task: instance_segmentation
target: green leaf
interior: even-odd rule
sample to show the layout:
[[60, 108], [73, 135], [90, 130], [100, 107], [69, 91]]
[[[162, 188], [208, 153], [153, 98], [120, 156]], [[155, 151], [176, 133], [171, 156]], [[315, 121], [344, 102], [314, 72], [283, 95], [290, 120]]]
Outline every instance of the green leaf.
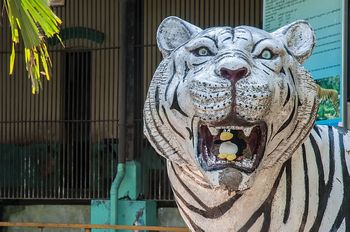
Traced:
[[11, 76], [13, 73], [14, 64], [15, 60], [15, 43], [12, 43], [12, 46], [10, 58], [10, 70], [9, 72]]
[[10, 74], [12, 74], [15, 60], [15, 44], [19, 44], [19, 32], [24, 43], [25, 49], [25, 61], [29, 79], [32, 81], [32, 93], [38, 93], [41, 86], [41, 74], [43, 73], [47, 79], [50, 79], [49, 72], [50, 74], [51, 63], [45, 42], [46, 42], [44, 37], [51, 37], [56, 36], [61, 41], [58, 35], [59, 31], [59, 25], [63, 22], [53, 13], [48, 4], [48, 0], [4, 0], [5, 8], [7, 12], [11, 29], [12, 41], [13, 44], [10, 59]]

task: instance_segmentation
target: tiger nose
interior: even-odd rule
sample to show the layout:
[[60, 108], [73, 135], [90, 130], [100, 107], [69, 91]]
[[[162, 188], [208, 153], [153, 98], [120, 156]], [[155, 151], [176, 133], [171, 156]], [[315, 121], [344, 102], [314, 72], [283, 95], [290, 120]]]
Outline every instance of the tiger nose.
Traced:
[[224, 78], [234, 82], [236, 82], [246, 76], [248, 72], [247, 68], [243, 67], [236, 69], [221, 68], [220, 71], [220, 75]]

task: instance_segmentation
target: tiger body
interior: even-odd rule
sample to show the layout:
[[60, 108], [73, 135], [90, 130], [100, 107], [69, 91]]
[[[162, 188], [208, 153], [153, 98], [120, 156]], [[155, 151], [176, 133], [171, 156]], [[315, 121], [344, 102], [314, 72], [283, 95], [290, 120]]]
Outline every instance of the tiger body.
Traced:
[[180, 212], [191, 231], [349, 231], [349, 193], [350, 181], [348, 167], [350, 161], [348, 155], [350, 138], [346, 131], [326, 126], [314, 126], [318, 105], [318, 87], [302, 65], [311, 53], [314, 46], [314, 34], [310, 26], [304, 21], [298, 21], [270, 33], [249, 26], [211, 28], [203, 30], [187, 22], [175, 17], [169, 17], [162, 22], [157, 33], [157, 41], [164, 58], [156, 70], [149, 88], [144, 110], [144, 132], [150, 142], [158, 153], [167, 159], [169, 177]]
[[[190, 171], [190, 167], [184, 167], [168, 162], [168, 172], [173, 188], [177, 203], [185, 221], [193, 231], [333, 231], [348, 231], [350, 227], [349, 203], [350, 186], [349, 172], [350, 158], [349, 154], [350, 144], [342, 142], [349, 141], [349, 134], [344, 134], [344, 131], [333, 127], [321, 126], [315, 126], [316, 130], [312, 130], [310, 136], [297, 150], [288, 161], [274, 169], [266, 169], [267, 174], [262, 175], [255, 180], [260, 185], [255, 185], [243, 194], [237, 193], [230, 193], [211, 188], [201, 176]], [[267, 176], [274, 185], [265, 185]]]

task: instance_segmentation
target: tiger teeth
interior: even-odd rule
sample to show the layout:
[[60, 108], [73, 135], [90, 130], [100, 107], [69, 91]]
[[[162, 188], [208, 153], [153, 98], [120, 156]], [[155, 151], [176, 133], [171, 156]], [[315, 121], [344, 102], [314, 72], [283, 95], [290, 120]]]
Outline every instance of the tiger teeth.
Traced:
[[210, 131], [211, 135], [215, 136], [219, 134], [219, 129], [218, 129], [214, 127], [208, 127], [209, 131]]
[[248, 127], [250, 128], [245, 128], [244, 127], [243, 132], [246, 137], [250, 136], [251, 132], [253, 128], [254, 127]]
[[208, 127], [209, 130], [212, 135], [214, 136], [219, 134], [220, 130], [224, 130], [225, 131], [220, 134], [221, 137], [221, 134], [230, 130], [239, 130], [243, 131], [244, 135], [247, 137], [249, 137], [254, 127], [255, 126], [251, 127], [234, 126], [229, 126], [227, 127]]
[[246, 127], [238, 126], [228, 126], [224, 127], [216, 127], [216, 129], [225, 130], [231, 130], [229, 129], [234, 130], [242, 130]]

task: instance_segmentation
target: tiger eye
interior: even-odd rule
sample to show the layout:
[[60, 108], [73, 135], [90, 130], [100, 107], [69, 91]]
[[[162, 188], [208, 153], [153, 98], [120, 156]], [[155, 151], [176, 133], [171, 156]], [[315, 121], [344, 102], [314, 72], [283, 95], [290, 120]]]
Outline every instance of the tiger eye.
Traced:
[[207, 56], [209, 53], [207, 49], [205, 48], [200, 48], [198, 51], [198, 55], [203, 56]]
[[272, 59], [272, 55], [273, 56], [271, 52], [272, 51], [270, 51], [266, 49], [264, 50], [263, 50], [260, 56], [261, 58], [266, 59]]

